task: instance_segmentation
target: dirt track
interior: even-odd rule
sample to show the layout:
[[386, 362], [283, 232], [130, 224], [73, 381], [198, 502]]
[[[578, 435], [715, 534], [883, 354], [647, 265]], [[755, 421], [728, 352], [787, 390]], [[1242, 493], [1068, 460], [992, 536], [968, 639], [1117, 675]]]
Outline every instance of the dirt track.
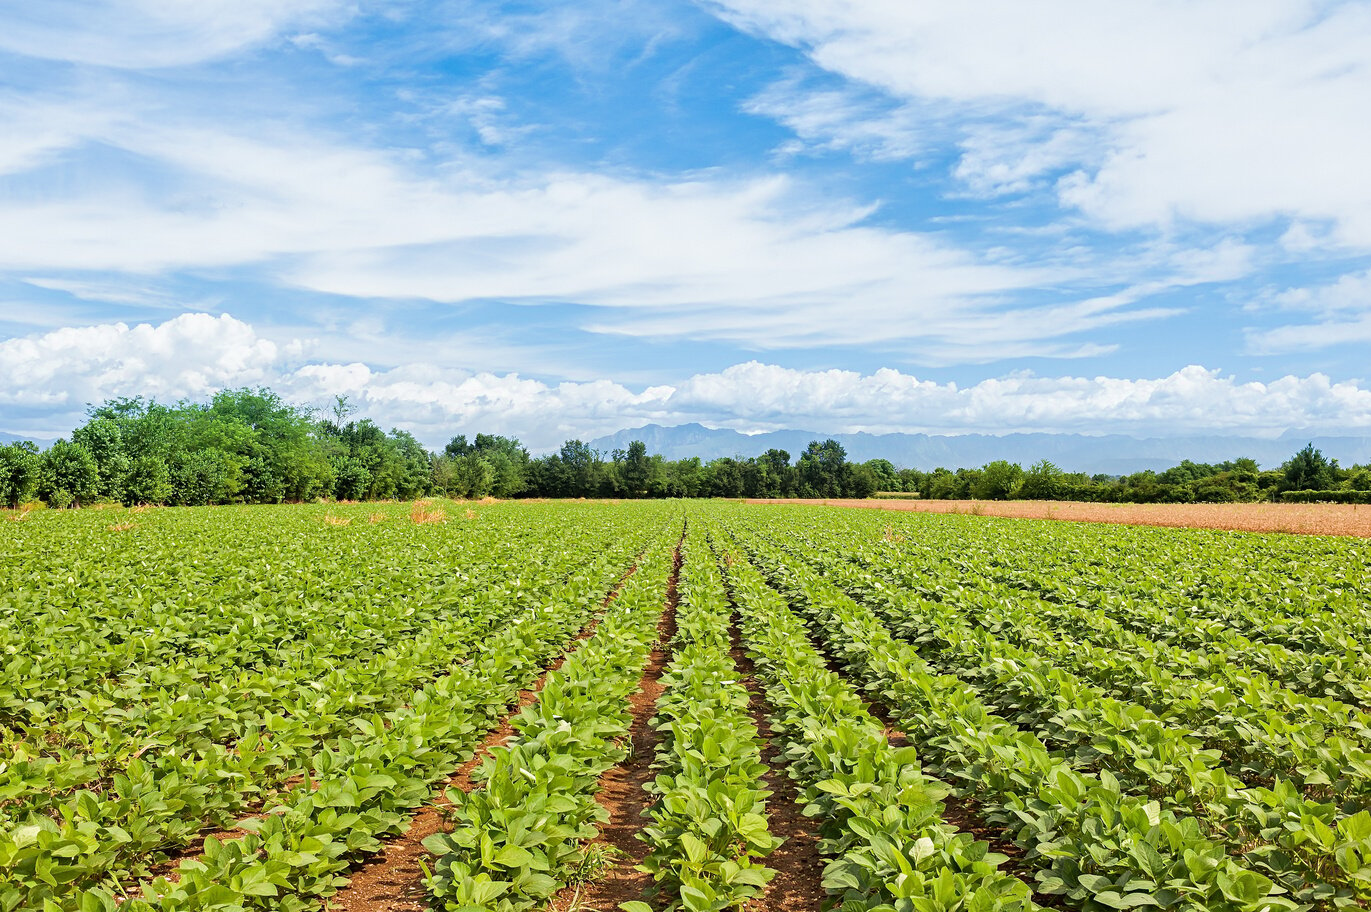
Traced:
[[805, 500], [787, 499], [769, 500], [753, 499], [748, 504], [804, 504], [891, 510], [1125, 524], [1234, 530], [1238, 531], [1371, 537], [1371, 506], [1328, 504], [1110, 504], [1045, 501], [893, 500]]

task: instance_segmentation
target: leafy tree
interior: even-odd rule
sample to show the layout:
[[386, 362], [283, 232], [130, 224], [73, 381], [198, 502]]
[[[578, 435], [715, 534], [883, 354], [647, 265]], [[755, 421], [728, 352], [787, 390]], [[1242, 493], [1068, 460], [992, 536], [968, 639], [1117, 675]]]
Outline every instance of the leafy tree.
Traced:
[[359, 500], [365, 497], [372, 484], [371, 473], [362, 460], [355, 457], [345, 456], [335, 466], [334, 496], [340, 500]]
[[495, 473], [495, 477], [488, 493], [501, 498], [513, 497], [523, 492], [527, 484], [527, 473], [530, 460], [528, 452], [517, 439], [495, 435], [477, 434], [472, 448], [489, 463]]
[[830, 438], [822, 442], [811, 441], [799, 459], [797, 469], [802, 492], [810, 496], [821, 497], [838, 496], [841, 492], [846, 456], [844, 448], [835, 440]]
[[620, 477], [627, 495], [631, 497], [641, 497], [646, 496], [651, 485], [651, 470], [652, 466], [645, 443], [636, 440], [631, 442], [621, 462]]
[[587, 444], [579, 440], [570, 440], [565, 443], [559, 452], [561, 464], [565, 474], [566, 485], [565, 496], [580, 497], [594, 497], [598, 491], [601, 479], [603, 463], [598, 453]]
[[98, 472], [96, 496], [112, 500], [122, 500], [124, 481], [131, 465], [131, 460], [125, 448], [119, 423], [110, 418], [95, 417], [73, 432], [73, 441], [85, 447], [95, 460]]
[[451, 459], [453, 470], [453, 480], [452, 493], [457, 496], [474, 499], [486, 496], [490, 493], [496, 478], [496, 472], [490, 463], [483, 457], [474, 453]]
[[23, 441], [0, 446], [0, 503], [13, 508], [27, 500], [37, 487], [39, 480], [40, 462], [37, 449], [31, 442]]
[[1336, 460], [1330, 461], [1310, 442], [1282, 466], [1285, 477], [1286, 488], [1292, 490], [1325, 490], [1332, 487], [1334, 471], [1337, 467]]
[[1064, 475], [1061, 469], [1048, 460], [1044, 459], [1031, 466], [1024, 475], [1018, 494], [1021, 498], [1035, 500], [1050, 500], [1056, 497]]
[[179, 504], [193, 506], [226, 503], [230, 502], [239, 490], [241, 478], [240, 466], [232, 454], [212, 447], [188, 452], [170, 468], [172, 498]]
[[735, 498], [743, 496], [745, 492], [743, 465], [737, 460], [725, 457], [711, 461], [707, 468], [707, 489], [704, 493], [717, 497]]
[[866, 461], [863, 465], [874, 474], [877, 484], [876, 491], [903, 491], [896, 467], [888, 460], [879, 458]]
[[124, 501], [126, 505], [143, 504], [161, 505], [170, 500], [173, 494], [169, 468], [159, 456], [143, 455], [133, 459], [124, 483]]
[[998, 460], [987, 464], [982, 468], [972, 488], [972, 496], [977, 499], [992, 500], [1006, 500], [1014, 496], [1022, 479], [1023, 471], [1019, 465], [1005, 460]]
[[960, 487], [960, 480], [956, 474], [943, 467], [938, 467], [926, 476], [925, 481], [927, 489], [923, 496], [935, 499], [955, 499], [961, 496]]
[[95, 459], [83, 445], [60, 439], [40, 456], [39, 494], [52, 505], [72, 505], [78, 507], [93, 500], [98, 494], [99, 472]]
[[881, 479], [869, 463], [861, 464], [848, 463], [844, 468], [842, 487], [842, 496], [849, 498], [864, 499], [872, 496], [880, 489]]

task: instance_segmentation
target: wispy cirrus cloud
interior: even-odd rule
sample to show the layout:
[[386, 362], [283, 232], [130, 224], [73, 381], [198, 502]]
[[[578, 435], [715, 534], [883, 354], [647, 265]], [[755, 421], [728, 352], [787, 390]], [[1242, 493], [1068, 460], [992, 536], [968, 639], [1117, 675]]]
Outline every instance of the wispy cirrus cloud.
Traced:
[[[1223, 0], [1183, 4], [1096, 4], [1067, 0], [1028, 5], [1007, 1], [908, 4], [897, 0], [718, 0], [707, 5], [741, 27], [803, 49], [817, 66], [881, 91], [905, 105], [955, 106], [971, 135], [959, 171], [974, 184], [995, 183], [995, 171], [1027, 174], [1076, 165], [1058, 186], [1059, 200], [1113, 229], [1167, 225], [1177, 219], [1227, 224], [1289, 216], [1333, 220], [1341, 241], [1371, 248], [1371, 176], [1352, 150], [1371, 150], [1371, 122], [1355, 114], [1371, 94], [1371, 8], [1367, 4]], [[1014, 126], [983, 125], [991, 115]], [[834, 134], [851, 134], [855, 127], [847, 121]], [[987, 139], [1000, 146], [988, 158]]]
[[0, 19], [0, 51], [47, 59], [125, 69], [141, 69], [190, 65], [218, 58], [267, 42], [290, 29], [323, 22], [335, 22], [352, 14], [353, 6], [340, 0], [197, 0], [187, 3], [158, 0], [47, 0], [41, 3], [13, 5]]

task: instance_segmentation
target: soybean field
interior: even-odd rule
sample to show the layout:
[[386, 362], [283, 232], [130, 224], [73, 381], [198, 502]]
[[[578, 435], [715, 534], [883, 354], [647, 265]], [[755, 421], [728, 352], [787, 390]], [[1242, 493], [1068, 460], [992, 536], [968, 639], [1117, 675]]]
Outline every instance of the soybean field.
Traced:
[[0, 911], [346, 910], [624, 912], [819, 910], [910, 912], [1148, 909], [1237, 912], [1366, 908], [1371, 893], [1371, 543], [1355, 539], [697, 501], [430, 503], [37, 511], [0, 521]]

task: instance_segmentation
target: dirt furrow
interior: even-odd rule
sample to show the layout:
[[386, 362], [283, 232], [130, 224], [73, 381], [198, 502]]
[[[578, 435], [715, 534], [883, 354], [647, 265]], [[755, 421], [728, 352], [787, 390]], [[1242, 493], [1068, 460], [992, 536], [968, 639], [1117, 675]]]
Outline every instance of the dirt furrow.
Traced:
[[652, 766], [660, 736], [649, 724], [664, 688], [660, 680], [670, 659], [669, 644], [676, 632], [677, 587], [682, 559], [679, 542], [673, 556], [673, 568], [668, 581], [665, 610], [658, 624], [658, 638], [640, 682], [638, 691], [630, 698], [632, 721], [628, 734], [628, 758], [601, 776], [597, 799], [610, 815], [596, 838], [586, 845], [588, 857], [599, 858], [601, 866], [588, 872], [590, 879], [564, 888], [548, 903], [548, 912], [575, 912], [579, 910], [615, 912], [622, 901], [643, 900], [652, 883], [651, 875], [636, 869], [648, 852], [647, 845], [635, 837], [647, 822], [645, 815], [652, 799], [643, 787], [655, 776]]
[[768, 827], [774, 836], [784, 839], [783, 843], [765, 859], [765, 864], [778, 872], [762, 893], [748, 904], [746, 912], [818, 912], [827, 896], [821, 882], [826, 861], [818, 850], [817, 823], [803, 814], [796, 784], [785, 771], [785, 764], [780, 756], [782, 747], [769, 724], [771, 709], [755, 676], [754, 664], [742, 646], [735, 618], [730, 628], [731, 653], [742, 682], [749, 692], [750, 712], [763, 744], [761, 756], [767, 768], [762, 781], [772, 794], [767, 803]]
[[[602, 615], [597, 613], [568, 645], [562, 654], [548, 666], [535, 684], [520, 692], [514, 708], [506, 715], [501, 724], [487, 735], [471, 758], [450, 777], [434, 801], [411, 818], [410, 826], [403, 834], [386, 841], [382, 850], [356, 869], [347, 885], [325, 901], [324, 908], [333, 912], [422, 912], [428, 908], [421, 863], [428, 853], [421, 843], [429, 836], [446, 830], [445, 809], [451, 805], [445, 796], [449, 790], [470, 791], [479, 784], [471, 777], [493, 749], [506, 743], [515, 733], [512, 722], [522, 710], [535, 702], [549, 675], [560, 668], [572, 651], [573, 644], [589, 638], [599, 626]], [[602, 611], [614, 601], [626, 580], [636, 572], [636, 562], [618, 581], [601, 605]]]

